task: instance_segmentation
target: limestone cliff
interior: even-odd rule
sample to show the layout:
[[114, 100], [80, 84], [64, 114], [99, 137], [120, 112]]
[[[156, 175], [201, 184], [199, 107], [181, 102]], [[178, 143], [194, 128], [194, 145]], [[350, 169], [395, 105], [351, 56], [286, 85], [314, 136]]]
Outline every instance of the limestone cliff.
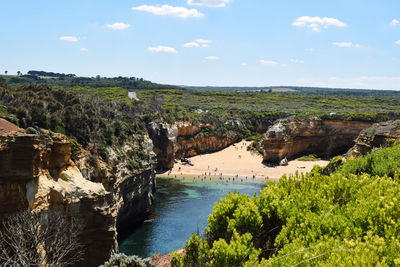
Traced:
[[355, 145], [347, 152], [346, 157], [353, 157], [366, 154], [372, 150], [373, 148], [384, 147], [393, 143], [394, 140], [400, 140], [400, 121], [398, 120], [396, 121], [391, 121], [379, 123], [373, 125], [369, 128], [363, 130], [355, 140]]
[[239, 134], [232, 132], [227, 132], [221, 133], [216, 130], [216, 127], [209, 124], [201, 124], [195, 125], [188, 122], [178, 122], [172, 125], [164, 122], [151, 122], [148, 126], [148, 133], [154, 144], [154, 151], [157, 156], [158, 165], [157, 167], [161, 169], [171, 169], [174, 165], [174, 160], [217, 151], [218, 151], [240, 140]]
[[302, 155], [309, 154], [318, 154], [319, 156], [326, 157], [345, 152], [354, 144], [354, 140], [362, 130], [372, 125], [372, 123], [367, 122], [336, 120], [324, 120], [317, 118], [289, 118], [277, 121], [266, 133], [259, 146], [263, 154], [263, 161], [266, 163], [278, 163], [281, 159], [286, 158], [289, 160]]
[[[148, 158], [143, 160], [143, 164], [140, 169], [132, 169], [127, 160], [138, 146], [135, 142], [127, 143], [120, 148], [109, 148], [110, 158], [108, 164], [89, 151], [83, 150], [75, 164], [71, 159], [71, 143], [65, 136], [42, 130], [40, 134], [28, 134], [14, 125], [0, 119], [0, 218], [5, 215], [28, 209], [35, 211], [50, 209], [59, 211], [69, 216], [77, 216], [86, 224], [81, 236], [81, 242], [85, 247], [84, 266], [97, 266], [105, 261], [113, 252], [118, 250], [116, 227], [122, 225], [131, 226], [143, 220], [149, 211], [155, 186], [152, 157], [151, 152]], [[145, 138], [143, 142], [148, 150], [152, 149], [150, 140]]]
[[69, 216], [78, 216], [86, 224], [81, 236], [81, 242], [85, 247], [85, 266], [96, 266], [117, 248], [113, 199], [111, 193], [106, 191], [102, 184], [85, 180], [76, 166], [70, 159], [70, 143], [65, 137], [59, 134], [49, 133], [41, 135], [26, 134], [21, 131], [0, 134], [0, 216], [28, 209], [36, 211], [50, 209], [59, 211]]

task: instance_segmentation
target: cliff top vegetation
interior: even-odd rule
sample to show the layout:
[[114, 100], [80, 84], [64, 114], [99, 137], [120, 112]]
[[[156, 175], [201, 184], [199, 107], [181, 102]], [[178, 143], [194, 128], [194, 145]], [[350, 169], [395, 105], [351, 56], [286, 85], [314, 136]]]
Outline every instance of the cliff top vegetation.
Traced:
[[[207, 123], [215, 125], [219, 134], [228, 134], [234, 132], [247, 139], [258, 139], [270, 124], [278, 119], [293, 116], [301, 117], [318, 116], [324, 119], [371, 121], [375, 122], [398, 118], [400, 113], [400, 92], [393, 91], [304, 88], [293, 87], [291, 91], [259, 91], [255, 92], [199, 91], [172, 86], [165, 86], [132, 77], [103, 78], [99, 77], [94, 78], [76, 77], [72, 74], [66, 74], [31, 71], [29, 75], [17, 76], [1, 76], [6, 82], [0, 83], [0, 115], [25, 128], [33, 126], [64, 133], [84, 146], [90, 143], [96, 143], [99, 151], [106, 158], [106, 146], [121, 145], [128, 137], [136, 134], [140, 136], [145, 130], [147, 121], [161, 120], [171, 123], [178, 121], [189, 121], [193, 123]], [[139, 101], [128, 97], [128, 91], [135, 91]], [[209, 128], [204, 128], [200, 134], [207, 135]]]

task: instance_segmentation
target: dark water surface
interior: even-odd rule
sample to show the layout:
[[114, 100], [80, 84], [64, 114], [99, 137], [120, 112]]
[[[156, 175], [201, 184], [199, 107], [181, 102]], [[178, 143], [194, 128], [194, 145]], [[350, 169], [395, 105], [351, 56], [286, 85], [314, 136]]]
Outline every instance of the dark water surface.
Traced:
[[157, 253], [165, 254], [177, 249], [184, 247], [186, 242], [193, 233], [203, 233], [206, 227], [208, 215], [212, 212], [214, 203], [217, 202], [229, 192], [237, 191], [251, 196], [256, 192], [258, 193], [265, 184], [259, 183], [228, 183], [215, 180], [200, 181], [194, 182], [188, 178], [181, 180], [162, 178], [157, 178], [157, 191], [155, 195], [155, 200], [149, 220], [125, 236], [121, 237], [119, 241], [120, 251], [129, 255], [137, 255], [141, 257], [147, 257]]

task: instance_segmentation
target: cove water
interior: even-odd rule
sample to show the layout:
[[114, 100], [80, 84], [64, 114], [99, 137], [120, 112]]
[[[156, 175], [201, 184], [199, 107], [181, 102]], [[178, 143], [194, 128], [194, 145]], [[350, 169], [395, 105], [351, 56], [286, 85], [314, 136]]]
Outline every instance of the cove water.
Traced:
[[154, 197], [154, 204], [148, 220], [140, 226], [124, 236], [120, 237], [119, 243], [120, 251], [128, 255], [137, 255], [141, 257], [148, 257], [156, 253], [160, 253], [165, 254], [184, 247], [187, 241], [193, 233], [203, 234], [207, 225], [207, 220], [208, 216], [212, 211], [215, 202], [218, 202], [230, 192], [236, 191], [251, 196], [256, 192], [257, 194], [265, 185], [265, 183], [258, 182], [235, 182], [237, 183], [215, 180], [195, 181], [191, 178], [186, 178], [181, 180], [166, 178], [157, 178], [157, 191]]

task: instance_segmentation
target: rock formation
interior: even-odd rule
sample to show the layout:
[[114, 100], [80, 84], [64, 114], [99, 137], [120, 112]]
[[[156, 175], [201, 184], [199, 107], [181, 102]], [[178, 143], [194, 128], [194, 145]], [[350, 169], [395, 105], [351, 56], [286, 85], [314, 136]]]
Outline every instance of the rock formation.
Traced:
[[[152, 196], [155, 186], [152, 156], [149, 156], [148, 161], [144, 161], [141, 170], [131, 170], [125, 161], [121, 160], [116, 166], [116, 171], [99, 158], [87, 151], [82, 151], [76, 164], [71, 160], [71, 142], [63, 135], [41, 130], [39, 134], [28, 134], [23, 130], [4, 120], [0, 119], [0, 219], [6, 215], [29, 209], [33, 211], [39, 211], [49, 209], [59, 211], [68, 216], [77, 216], [86, 224], [81, 235], [81, 243], [85, 246], [84, 266], [97, 266], [109, 258], [112, 253], [118, 250], [116, 225], [130, 226], [138, 223], [145, 218], [152, 202]], [[109, 151], [120, 157], [129, 157], [130, 153], [136, 147], [134, 143], [125, 145], [118, 151], [109, 147]], [[117, 157], [111, 157], [109, 162], [118, 161]], [[147, 138], [148, 145], [151, 150], [151, 141]]]
[[208, 124], [204, 124], [194, 125], [188, 122], [178, 122], [172, 125], [162, 122], [151, 122], [148, 126], [148, 133], [154, 144], [154, 152], [156, 153], [158, 162], [158, 168], [163, 169], [171, 169], [174, 165], [174, 160], [217, 151], [227, 147], [232, 144], [238, 142], [240, 138], [239, 134], [231, 132], [225, 133], [220, 133], [216, 131], [216, 127]]
[[355, 140], [355, 145], [347, 152], [346, 157], [353, 157], [366, 154], [372, 150], [373, 148], [384, 147], [393, 143], [393, 141], [400, 139], [400, 121], [398, 120], [396, 121], [391, 121], [379, 123], [373, 125], [369, 128], [363, 130]]
[[285, 157], [289, 160], [302, 155], [311, 154], [316, 154], [323, 157], [328, 157], [337, 154], [344, 153], [354, 144], [354, 140], [362, 130], [372, 125], [372, 123], [367, 122], [336, 120], [324, 120], [317, 118], [290, 118], [279, 120], [272, 126], [271, 126], [260, 143], [259, 146], [263, 154], [263, 162], [277, 164]]

